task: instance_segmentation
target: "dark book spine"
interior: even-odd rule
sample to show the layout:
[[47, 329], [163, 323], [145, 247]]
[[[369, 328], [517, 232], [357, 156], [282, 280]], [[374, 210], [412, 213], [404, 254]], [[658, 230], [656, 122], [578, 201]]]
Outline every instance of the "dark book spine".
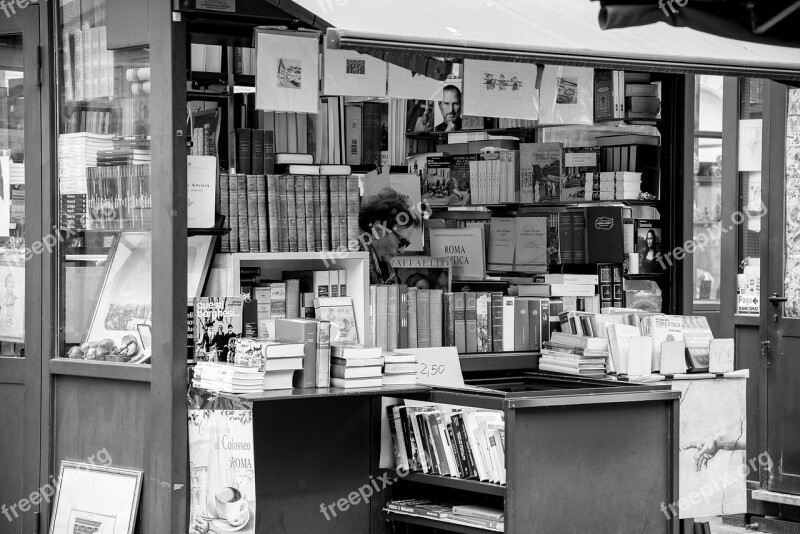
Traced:
[[331, 246], [333, 251], [340, 251], [341, 242], [340, 242], [338, 229], [339, 227], [339, 219], [340, 215], [339, 210], [339, 181], [337, 176], [330, 176], [328, 181], [329, 185], [330, 225], [329, 229], [331, 241]]
[[311, 202], [313, 208], [314, 230], [314, 246], [313, 251], [322, 251], [322, 233], [321, 210], [321, 204], [320, 200], [321, 196], [320, 189], [320, 176], [313, 176], [312, 178], [313, 190]]
[[247, 128], [240, 128], [235, 130], [236, 146], [236, 171], [240, 174], [251, 174], [251, 159], [252, 131]]
[[585, 233], [586, 219], [584, 213], [582, 212], [573, 212], [572, 217], [573, 253], [573, 261], [577, 264], [584, 264], [586, 261], [586, 253]]
[[239, 185], [238, 175], [234, 174], [229, 175], [229, 211], [230, 217], [229, 221], [230, 233], [230, 252], [239, 252], [239, 230], [238, 189]]
[[499, 352], [503, 351], [503, 311], [502, 292], [491, 292], [491, 310], [493, 339], [493, 352]]
[[454, 295], [454, 312], [455, 334], [455, 344], [458, 353], [466, 353], [466, 323], [465, 300], [466, 297], [464, 292], [456, 292]]
[[598, 264], [598, 275], [600, 302], [601, 308], [613, 306], [613, 270], [611, 264]]
[[455, 461], [455, 465], [451, 465], [451, 474], [460, 478], [464, 478], [465, 476], [458, 454], [458, 450], [452, 423], [446, 423], [446, 430], [448, 441], [447, 447], [448, 445], [452, 453], [452, 456]]
[[313, 204], [314, 192], [314, 176], [303, 176], [304, 195], [306, 200], [304, 207], [303, 214], [305, 222], [303, 238], [307, 251], [316, 251], [314, 237], [316, 220], [314, 216], [314, 208]]
[[267, 176], [267, 209], [269, 241], [269, 252], [280, 252], [280, 216], [278, 192], [280, 177], [271, 174]]
[[466, 333], [466, 345], [465, 349], [467, 353], [476, 353], [478, 350], [478, 336], [477, 313], [477, 300], [476, 293], [472, 292], [467, 292], [465, 295], [465, 311]]
[[306, 205], [309, 199], [306, 187], [308, 176], [295, 176], [295, 201], [297, 209], [297, 242], [298, 252], [314, 251], [308, 247], [306, 236], [307, 234], [307, 226], [308, 222], [306, 214]]
[[456, 414], [451, 417], [451, 423], [450, 427], [453, 434], [454, 454], [458, 463], [462, 478], [471, 478], [471, 473], [467, 459], [463, 433], [461, 429], [458, 414]]
[[264, 130], [254, 129], [252, 131], [251, 148], [251, 170], [252, 174], [258, 175], [264, 173], [264, 150], [265, 146], [264, 135]]
[[267, 191], [266, 176], [262, 175], [257, 175], [257, 207], [258, 229], [258, 246], [257, 250], [260, 252], [268, 252], [268, 234], [269, 236], [268, 221]]
[[559, 225], [561, 262], [565, 264], [574, 263], [574, 258], [573, 254], [574, 248], [573, 242], [574, 238], [573, 233], [573, 220], [570, 213], [564, 213], [559, 218]]
[[331, 221], [330, 198], [329, 176], [319, 176], [319, 191], [320, 219], [321, 251], [331, 251]]
[[358, 224], [358, 218], [360, 207], [360, 197], [358, 177], [349, 175], [346, 179], [346, 194], [347, 216], [346, 221], [348, 249], [356, 252], [359, 248], [359, 236], [360, 232]]
[[339, 230], [338, 228], [340, 242], [340, 246], [344, 247], [348, 250], [353, 250], [352, 243], [348, 243], [348, 231], [347, 216], [348, 212], [347, 199], [347, 176], [339, 176], [337, 177], [339, 185], [338, 189], [339, 193]]
[[280, 252], [290, 252], [289, 239], [289, 224], [290, 226], [288, 199], [289, 175], [283, 175], [278, 178], [279, 189], [278, 190], [278, 198], [280, 214], [279, 230], [280, 238]]
[[463, 415], [460, 413], [454, 416], [458, 423], [459, 430], [465, 451], [465, 457], [467, 462], [467, 466], [470, 473], [470, 478], [476, 478], [478, 474], [473, 452], [470, 445], [469, 440], [467, 437], [467, 431], [464, 424]]
[[242, 252], [249, 252], [250, 248], [249, 233], [248, 201], [247, 178], [246, 174], [237, 174], [238, 190], [238, 201], [237, 205], [239, 220], [239, 250]]
[[254, 252], [259, 251], [258, 192], [258, 185], [259, 175], [246, 175], [247, 187], [248, 233], [249, 243], [249, 251]]
[[398, 410], [405, 443], [407, 456], [409, 461], [409, 468], [413, 471], [417, 471], [421, 470], [420, 456], [417, 448], [418, 444], [409, 417], [406, 406], [401, 406]]
[[443, 295], [444, 308], [443, 311], [443, 333], [444, 337], [443, 342], [443, 346], [452, 347], [456, 346], [455, 333], [455, 293], [448, 292]]
[[[622, 265], [616, 264], [612, 266], [612, 296], [613, 306], [618, 307], [624, 306], [623, 297], [623, 288]], [[596, 314], [599, 311], [595, 310]]]
[[288, 252], [298, 252], [297, 214], [296, 191], [295, 181], [303, 178], [291, 175], [287, 175], [286, 179], [287, 203], [288, 245]]
[[264, 159], [263, 170], [264, 174], [273, 174], [275, 171], [275, 145], [274, 130], [264, 130], [264, 144], [263, 155]]

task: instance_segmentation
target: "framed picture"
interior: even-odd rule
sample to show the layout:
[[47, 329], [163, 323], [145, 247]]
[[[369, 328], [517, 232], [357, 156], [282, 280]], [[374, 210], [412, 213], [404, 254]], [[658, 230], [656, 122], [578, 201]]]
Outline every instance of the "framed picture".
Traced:
[[23, 256], [15, 253], [0, 254], [0, 341], [19, 342], [24, 342], [24, 321], [25, 285], [25, 264]]
[[188, 304], [191, 304], [194, 298], [200, 297], [207, 277], [208, 271], [212, 258], [216, 240], [216, 236], [208, 235], [197, 235], [188, 238], [187, 255], [187, 292]]
[[130, 534], [134, 532], [135, 523], [142, 484], [142, 472], [101, 465], [62, 461], [49, 534], [66, 533]]
[[139, 337], [137, 326], [141, 324], [151, 324], [152, 315], [151, 294], [152, 238], [150, 232], [142, 231], [120, 232], [112, 246], [99, 296], [86, 333], [85, 342], [98, 341], [106, 338], [113, 340], [116, 346], [121, 345], [122, 338], [126, 335], [132, 335], [137, 338], [141, 352], [142, 341]]

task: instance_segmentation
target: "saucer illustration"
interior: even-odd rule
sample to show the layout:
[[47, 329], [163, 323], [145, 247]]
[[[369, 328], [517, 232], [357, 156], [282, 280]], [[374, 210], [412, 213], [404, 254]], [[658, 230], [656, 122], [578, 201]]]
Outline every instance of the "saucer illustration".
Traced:
[[208, 512], [207, 516], [213, 519], [208, 519], [211, 531], [221, 534], [232, 532], [236, 532], [244, 528], [249, 523], [251, 514], [249, 509], [249, 505], [244, 509], [244, 513], [240, 523], [233, 525], [225, 520], [220, 518], [214, 501], [213, 501], [208, 504], [207, 512]]

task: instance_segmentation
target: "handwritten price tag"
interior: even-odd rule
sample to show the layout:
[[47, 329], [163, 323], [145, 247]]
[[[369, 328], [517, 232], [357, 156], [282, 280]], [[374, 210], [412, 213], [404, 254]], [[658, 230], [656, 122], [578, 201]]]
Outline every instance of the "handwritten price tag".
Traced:
[[432, 348], [401, 349], [399, 352], [416, 354], [417, 358], [417, 380], [418, 384], [452, 387], [464, 387], [464, 382], [458, 354], [455, 347], [438, 347]]

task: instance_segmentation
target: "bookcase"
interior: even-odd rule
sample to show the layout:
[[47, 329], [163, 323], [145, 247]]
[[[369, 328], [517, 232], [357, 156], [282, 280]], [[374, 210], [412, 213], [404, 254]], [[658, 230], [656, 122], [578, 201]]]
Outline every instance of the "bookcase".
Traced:
[[289, 252], [285, 253], [238, 253], [216, 254], [205, 292], [209, 296], [239, 295], [240, 291], [240, 273], [242, 267], [260, 267], [262, 279], [281, 279], [283, 271], [340, 269], [347, 271], [347, 296], [352, 297], [356, 321], [356, 326], [360, 339], [365, 340], [370, 327], [371, 318], [368, 311], [369, 287], [369, 252]]
[[[665, 386], [641, 386], [586, 379], [573, 379], [538, 373], [524, 373], [511, 378], [478, 380], [474, 383], [488, 389], [469, 391], [423, 386], [344, 390], [329, 389], [264, 392], [243, 397], [253, 402], [257, 496], [257, 531], [281, 533], [308, 532], [344, 533], [357, 532], [456, 532], [478, 534], [487, 530], [383, 511], [386, 499], [425, 496], [475, 503], [491, 503], [505, 510], [505, 533], [521, 534], [532, 532], [582, 532], [588, 524], [607, 526], [616, 533], [657, 532], [678, 534], [678, 519], [664, 519], [658, 504], [675, 502], [677, 495], [678, 394]], [[383, 396], [503, 411], [505, 417], [508, 479], [506, 486], [412, 472], [406, 475], [380, 466], [381, 400]], [[380, 477], [391, 482], [369, 499], [326, 519], [319, 506], [333, 504]]]

